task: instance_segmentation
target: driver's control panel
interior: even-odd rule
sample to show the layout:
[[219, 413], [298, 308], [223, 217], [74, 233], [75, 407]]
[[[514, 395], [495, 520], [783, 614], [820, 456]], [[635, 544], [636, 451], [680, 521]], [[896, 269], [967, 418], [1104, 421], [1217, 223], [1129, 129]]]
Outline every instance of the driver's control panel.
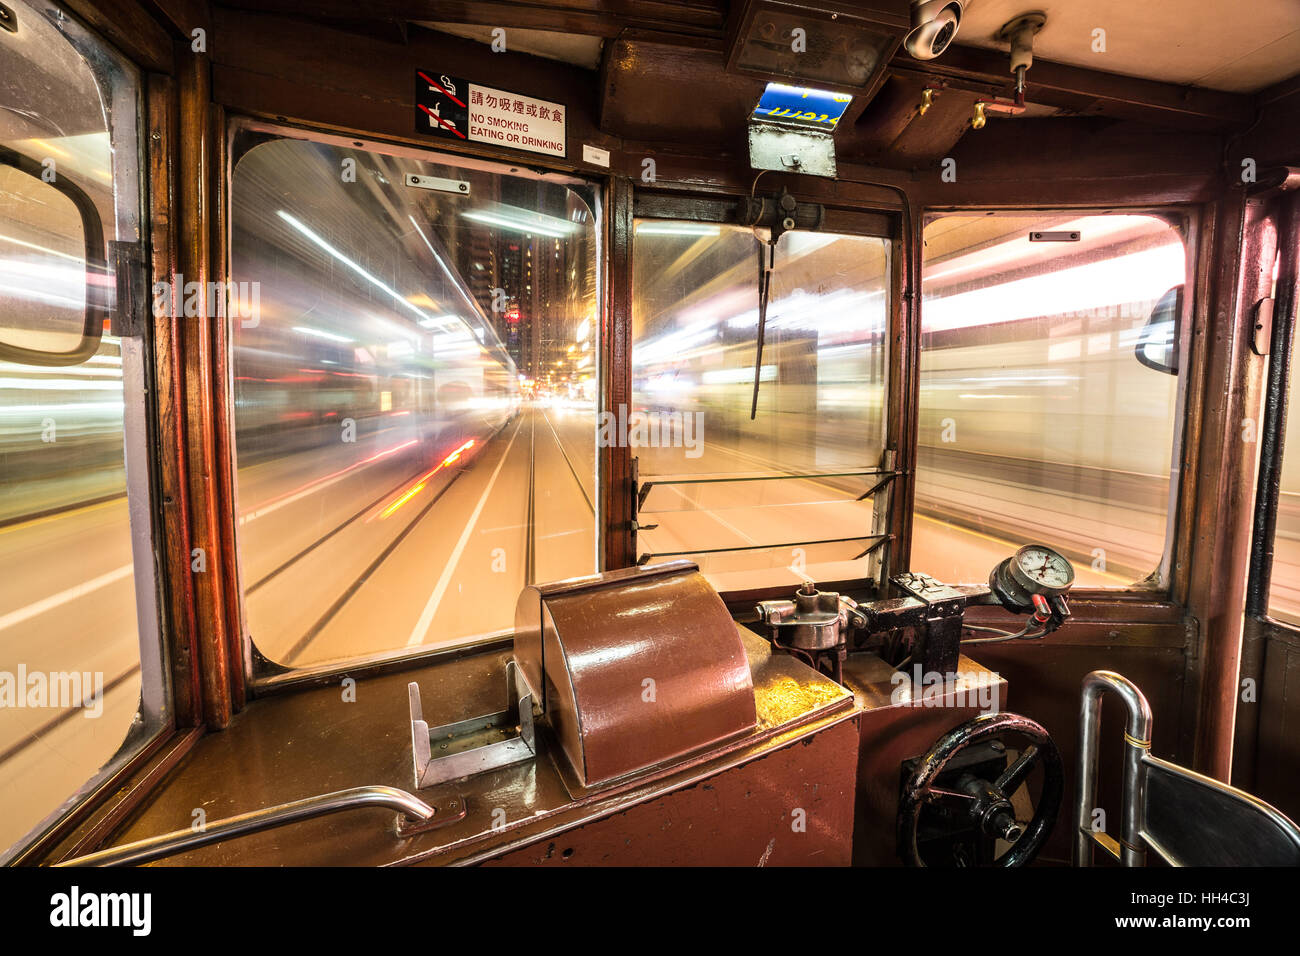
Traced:
[[760, 602], [756, 608], [759, 617], [769, 627], [769, 639], [775, 647], [802, 658], [816, 669], [825, 671], [838, 682], [842, 682], [842, 665], [847, 655], [848, 635], [850, 631], [866, 629], [871, 625], [855, 600], [837, 593], [819, 591], [812, 582], [805, 582], [791, 600], [772, 600]]
[[[819, 591], [812, 582], [805, 582], [791, 599], [761, 601], [754, 608], [774, 647], [803, 659], [839, 682], [850, 642], [862, 647], [871, 639], [908, 629], [913, 635], [906, 658], [890, 662], [919, 664], [925, 672], [952, 673], [957, 670], [962, 643], [1040, 638], [1057, 629], [1071, 613], [1065, 597], [1074, 580], [1074, 570], [1067, 558], [1045, 545], [1029, 544], [993, 568], [987, 585], [949, 585], [925, 574], [910, 570], [891, 577], [886, 598], [860, 604], [843, 594]], [[963, 639], [965, 608], [972, 604], [998, 604], [1014, 613], [1031, 615], [1028, 623], [1018, 633], [980, 627], [994, 635]]]

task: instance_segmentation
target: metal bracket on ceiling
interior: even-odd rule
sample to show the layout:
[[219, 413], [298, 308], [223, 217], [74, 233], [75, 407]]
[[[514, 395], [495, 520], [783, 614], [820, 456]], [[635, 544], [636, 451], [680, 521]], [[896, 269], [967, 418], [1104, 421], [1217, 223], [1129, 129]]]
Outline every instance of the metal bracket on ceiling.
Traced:
[[1014, 100], [1005, 100], [995, 97], [975, 103], [971, 123], [971, 129], [979, 130], [986, 126], [988, 114], [1019, 115], [1025, 111], [1025, 96], [1026, 74], [1033, 61], [1033, 37], [1045, 26], [1046, 16], [1040, 12], [1032, 12], [1018, 16], [1003, 26], [995, 35], [995, 39], [1010, 44], [1010, 71], [1016, 76]]
[[1033, 39], [1046, 23], [1046, 15], [1041, 12], [1031, 12], [1020, 15], [1008, 22], [1000, 29], [995, 38], [1010, 45], [1010, 71], [1016, 75], [1016, 104], [1024, 106], [1025, 76], [1033, 61]]
[[834, 179], [837, 175], [833, 135], [824, 130], [761, 122], [750, 122], [748, 129], [748, 139], [751, 168], [758, 170], [802, 174]]

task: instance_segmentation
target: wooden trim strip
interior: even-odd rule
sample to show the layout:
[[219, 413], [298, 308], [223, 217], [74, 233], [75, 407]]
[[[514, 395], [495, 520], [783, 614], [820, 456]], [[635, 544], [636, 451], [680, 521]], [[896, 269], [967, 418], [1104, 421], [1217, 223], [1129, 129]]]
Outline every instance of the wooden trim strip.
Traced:
[[186, 285], [196, 283], [193, 295], [185, 297], [186, 311], [199, 313], [175, 320], [183, 331], [178, 340], [184, 363], [185, 430], [191, 502], [190, 520], [193, 563], [188, 560], [180, 566], [193, 580], [204, 721], [215, 730], [226, 727], [232, 714], [230, 663], [228, 651], [220, 529], [217, 519], [219, 495], [216, 458], [215, 388], [213, 379], [214, 303], [209, 300], [211, 215], [209, 210], [213, 156], [209, 106], [210, 102], [209, 62], [206, 56], [190, 54], [186, 47], [182, 57], [178, 87], [180, 114], [178, 153], [179, 270]]
[[178, 727], [193, 727], [202, 722], [202, 713], [192, 578], [187, 572], [191, 551], [189, 519], [189, 480], [185, 449], [184, 377], [180, 349], [181, 333], [180, 320], [174, 317], [183, 309], [180, 294], [172, 281], [177, 272], [177, 227], [172, 211], [175, 207], [174, 164], [177, 94], [171, 78], [151, 73], [146, 84], [147, 105], [148, 199], [152, 283], [167, 282], [172, 291], [167, 315], [155, 319], [153, 336], [158, 429], [156, 469], [160, 488], [161, 540], [159, 571], [161, 589], [165, 597], [162, 618], [172, 680], [173, 702]]
[[[211, 384], [214, 427], [215, 497], [215, 539], [219, 541], [222, 593], [231, 694], [234, 710], [242, 709], [246, 699], [241, 603], [240, 599], [235, 515], [234, 426], [231, 416], [234, 401], [230, 391], [231, 322], [238, 319], [226, 314], [230, 296], [228, 292], [213, 303]], [[210, 217], [209, 251], [212, 274], [222, 288], [229, 289], [230, 272], [228, 258], [228, 182], [226, 176], [226, 117], [223, 107], [211, 106], [209, 129], [212, 161], [211, 187], [208, 206]]]
[[144, 70], [171, 74], [174, 68], [172, 40], [165, 29], [152, 17], [143, 4], [127, 0], [61, 0], [69, 10]]
[[[607, 193], [606, 217], [607, 257], [607, 305], [602, 314], [602, 392], [605, 402], [604, 409], [616, 411], [620, 405], [631, 405], [631, 396], [633, 192], [631, 182], [622, 177], [614, 179]], [[631, 468], [631, 449], [613, 443], [598, 450], [600, 467], [599, 486], [602, 497], [603, 535], [601, 570], [608, 571], [635, 565], [632, 501], [635, 493]]]

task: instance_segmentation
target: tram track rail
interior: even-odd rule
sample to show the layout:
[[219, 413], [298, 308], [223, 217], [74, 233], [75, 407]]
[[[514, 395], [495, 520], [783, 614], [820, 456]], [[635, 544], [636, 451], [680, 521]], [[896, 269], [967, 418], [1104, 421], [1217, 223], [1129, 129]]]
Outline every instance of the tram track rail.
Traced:
[[[372, 500], [352, 515], [281, 563], [272, 570], [245, 588], [245, 595], [251, 595], [319, 547], [386, 500], [398, 492], [421, 474], [424, 470], [416, 470]], [[459, 475], [459, 471], [453, 476], [452, 481]]]
[[[456, 469], [450, 478], [381, 551], [297, 640], [283, 654], [282, 663], [289, 665], [307, 649], [352, 599], [362, 587], [385, 563], [405, 540], [416, 530], [427, 515], [469, 469], [468, 463]], [[332, 537], [346, 526], [374, 508], [412, 480], [417, 474], [408, 477], [324, 536], [321, 541]], [[484, 443], [484, 448], [493, 441], [509, 426], [508, 421]], [[298, 560], [313, 548], [309, 548], [291, 562]]]
[[285, 662], [290, 663], [310, 645], [365, 584], [419, 525], [424, 518], [467, 470], [462, 468], [456, 471], [448, 482], [442, 486], [426, 505], [398, 533], [337, 598], [312, 625], [285, 653]]
[[556, 445], [568, 468], [579, 488], [592, 515], [596, 515], [596, 509], [591, 497], [588, 493], [586, 487], [572, 461], [558, 433], [550, 419], [543, 409], [541, 413], [543, 418], [555, 439]]
[[31, 522], [64, 515], [119, 500], [125, 500], [128, 494], [121, 492], [84, 499], [32, 512], [0, 518], [0, 530], [16, 527]]
[[[42, 742], [44, 737], [84, 710], [85, 700], [79, 705], [60, 709], [41, 725], [24, 733], [23, 737], [0, 752], [0, 768], [27, 749]], [[135, 663], [104, 684], [99, 693], [101, 701], [111, 692], [124, 684], [129, 678], [140, 673], [141, 667], [140, 663]]]

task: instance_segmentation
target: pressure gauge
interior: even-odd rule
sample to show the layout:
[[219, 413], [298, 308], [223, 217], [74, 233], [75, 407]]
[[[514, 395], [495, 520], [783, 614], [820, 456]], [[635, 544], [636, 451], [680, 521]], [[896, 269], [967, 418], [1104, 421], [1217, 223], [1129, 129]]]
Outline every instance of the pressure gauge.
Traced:
[[1033, 595], [1038, 594], [1048, 598], [1058, 597], [1068, 591], [1074, 581], [1074, 570], [1068, 559], [1052, 549], [1042, 545], [1032, 544], [1021, 548], [1012, 556], [996, 566], [990, 574], [989, 586], [1002, 604], [1010, 609], [1027, 610], [1033, 606]]

